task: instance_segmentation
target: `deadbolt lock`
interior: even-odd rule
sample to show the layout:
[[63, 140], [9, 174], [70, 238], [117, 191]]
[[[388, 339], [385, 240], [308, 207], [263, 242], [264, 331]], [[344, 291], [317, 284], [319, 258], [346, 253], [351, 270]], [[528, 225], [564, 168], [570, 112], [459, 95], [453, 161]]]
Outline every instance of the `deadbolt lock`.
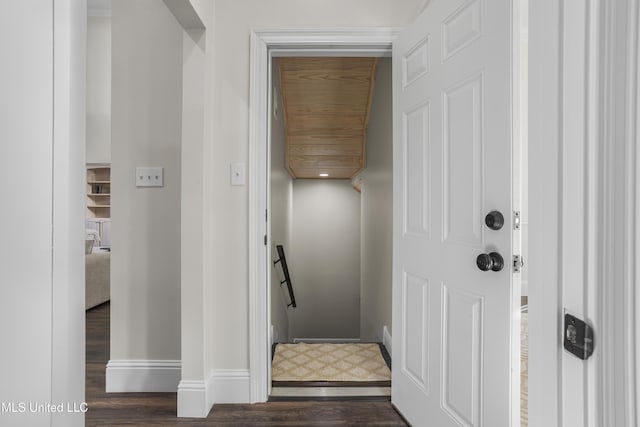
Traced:
[[485, 225], [489, 228], [493, 230], [499, 230], [503, 227], [504, 223], [504, 217], [501, 212], [497, 211], [491, 211], [486, 215], [485, 220]]
[[583, 360], [587, 360], [593, 353], [594, 347], [594, 342], [593, 329], [584, 321], [572, 315], [565, 313], [564, 322], [564, 349]]

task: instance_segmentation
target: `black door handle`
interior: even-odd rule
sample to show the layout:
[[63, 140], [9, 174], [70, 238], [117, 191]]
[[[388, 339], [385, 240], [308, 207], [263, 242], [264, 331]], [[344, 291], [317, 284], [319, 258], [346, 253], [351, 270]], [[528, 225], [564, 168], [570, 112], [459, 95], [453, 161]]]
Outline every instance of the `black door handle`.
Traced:
[[492, 252], [488, 254], [481, 254], [477, 256], [476, 263], [478, 268], [482, 271], [492, 271], [497, 272], [502, 270], [504, 266], [504, 259], [498, 252]]
[[501, 212], [497, 211], [492, 211], [486, 215], [485, 219], [485, 223], [490, 229], [495, 230], [499, 230], [503, 227], [504, 223], [504, 217]]

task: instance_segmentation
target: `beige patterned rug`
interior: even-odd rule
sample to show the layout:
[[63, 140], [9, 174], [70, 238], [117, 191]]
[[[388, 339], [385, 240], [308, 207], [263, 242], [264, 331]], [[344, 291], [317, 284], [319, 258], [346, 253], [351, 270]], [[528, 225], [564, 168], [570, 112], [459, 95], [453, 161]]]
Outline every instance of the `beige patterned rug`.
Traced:
[[360, 381], [364, 382], [373, 381], [391, 381], [391, 373], [383, 358], [378, 344], [351, 343], [345, 344], [318, 344], [299, 343], [295, 344], [277, 344], [272, 366], [272, 381]]

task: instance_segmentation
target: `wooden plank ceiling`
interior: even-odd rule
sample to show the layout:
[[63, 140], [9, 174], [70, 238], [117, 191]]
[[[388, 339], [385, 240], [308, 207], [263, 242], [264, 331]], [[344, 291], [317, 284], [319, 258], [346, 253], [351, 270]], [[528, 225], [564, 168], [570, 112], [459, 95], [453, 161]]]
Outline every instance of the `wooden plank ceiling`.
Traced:
[[293, 178], [318, 178], [351, 179], [365, 167], [366, 138], [377, 62], [377, 58], [300, 57], [278, 58], [287, 138], [286, 149], [286, 166]]

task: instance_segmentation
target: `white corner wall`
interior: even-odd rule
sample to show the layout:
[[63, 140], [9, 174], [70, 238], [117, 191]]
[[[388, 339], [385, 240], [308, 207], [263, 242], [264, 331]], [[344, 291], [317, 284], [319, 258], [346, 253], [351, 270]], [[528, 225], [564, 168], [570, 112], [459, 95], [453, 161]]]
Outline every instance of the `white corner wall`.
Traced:
[[[271, 90], [273, 107], [270, 114], [271, 128], [271, 214], [271, 233], [272, 260], [276, 261], [278, 257], [276, 246], [283, 245], [287, 257], [290, 263], [293, 247], [292, 249], [290, 236], [292, 197], [292, 179], [285, 167], [286, 137], [279, 72], [277, 66], [277, 60], [273, 60], [272, 69], [272, 86]], [[284, 280], [281, 264], [271, 264], [271, 306], [272, 342], [286, 342], [292, 340], [290, 319], [295, 308], [287, 306], [290, 302], [287, 286], [280, 283]]]
[[[181, 169], [183, 49], [183, 30], [163, 2], [151, 0], [112, 0], [112, 184], [113, 190], [112, 207], [111, 310], [111, 354], [106, 378], [108, 391], [175, 391], [180, 378], [181, 338], [180, 308], [181, 302]], [[158, 166], [164, 168], [164, 188], [136, 188], [135, 183], [135, 166]]]
[[321, 180], [297, 179], [293, 185], [292, 249], [286, 254], [298, 306], [293, 311], [293, 338], [360, 338], [360, 194], [354, 190], [349, 180]]
[[324, 0], [320, 1], [276, 0], [266, 2], [262, 0], [216, 0], [215, 23], [211, 38], [213, 45], [210, 55], [212, 69], [207, 74], [216, 98], [206, 116], [210, 122], [212, 135], [206, 140], [215, 156], [207, 156], [205, 167], [210, 173], [211, 191], [206, 194], [213, 207], [211, 221], [212, 229], [211, 242], [225, 242], [215, 246], [211, 262], [215, 275], [207, 285], [211, 289], [212, 341], [230, 343], [226, 346], [212, 345], [211, 363], [222, 369], [248, 369], [249, 363], [248, 227], [248, 188], [230, 187], [228, 177], [229, 163], [240, 160], [248, 161], [249, 119], [249, 67], [250, 37], [251, 31], [259, 28], [402, 27], [415, 15], [423, 4], [424, 0], [408, 0], [400, 2], [393, 0]]
[[205, 78], [206, 70], [207, 31], [200, 16], [189, 0], [179, 1], [165, 0], [165, 4], [169, 7], [183, 29], [183, 99], [181, 156], [182, 160], [181, 218], [181, 373], [177, 399], [177, 417], [205, 417], [213, 404], [214, 390], [219, 384], [213, 384], [213, 376], [208, 373], [207, 362], [207, 333], [209, 325], [206, 319], [207, 290], [204, 286], [207, 262], [204, 198], [206, 183], [203, 179], [203, 164], [205, 121], [204, 113], [206, 98]]
[[110, 163], [111, 159], [111, 16], [87, 16], [87, 73], [86, 80], [87, 84], [86, 103], [86, 163]]
[[[85, 226], [85, 209], [84, 205], [86, 186], [85, 152], [86, 88], [83, 80], [86, 74], [86, 3], [70, 0], [57, 0], [54, 4], [54, 73], [53, 180], [53, 259], [52, 285], [53, 291], [52, 310], [52, 402], [68, 402], [79, 405], [84, 401], [85, 371], [85, 258], [84, 254]], [[52, 413], [51, 427], [82, 426], [84, 419], [84, 414], [70, 411], [67, 405], [67, 410], [59, 413]]]
[[[196, 383], [184, 383], [199, 395], [202, 387], [217, 383], [214, 400], [249, 401], [248, 222], [248, 187], [231, 187], [229, 181], [229, 165], [233, 162], [247, 162], [249, 126], [249, 42], [252, 29], [270, 27], [402, 27], [422, 6], [424, 0], [407, 0], [400, 4], [393, 0], [353, 0], [346, 4], [339, 0], [300, 3], [296, 0], [277, 0], [266, 2], [259, 0], [218, 0], [214, 3], [206, 0], [190, 0], [207, 27], [204, 96], [204, 125], [202, 155], [203, 223], [203, 320], [205, 371]], [[135, 361], [179, 360], [180, 355], [180, 303], [178, 280], [180, 269], [172, 262], [179, 259], [180, 248], [172, 244], [180, 239], [169, 227], [157, 234], [159, 218], [175, 215], [174, 206], [179, 209], [180, 204], [170, 190], [165, 204], [131, 196], [133, 161], [152, 161], [165, 155], [180, 163], [178, 155], [169, 155], [174, 146], [163, 141], [180, 134], [179, 128], [167, 131], [173, 114], [155, 114], [158, 110], [180, 109], [180, 100], [168, 102], [163, 98], [166, 90], [173, 92], [175, 83], [183, 81], [172, 65], [157, 66], [167, 54], [182, 59], [180, 28], [173, 18], [169, 19], [164, 2], [114, 0], [112, 21], [113, 79], [125, 81], [120, 102], [112, 92], [112, 121], [119, 115], [122, 125], [112, 124], [112, 141], [121, 147], [112, 150], [114, 169], [114, 193], [121, 188], [120, 199], [114, 194], [112, 213], [114, 233], [117, 233], [117, 217], [139, 218], [138, 224], [120, 231], [120, 245], [117, 236], [113, 236], [115, 264], [112, 277], [120, 277], [124, 281], [112, 290], [112, 307], [114, 319], [112, 358], [127, 362], [129, 356]], [[143, 210], [162, 213], [145, 228], [139, 226]], [[116, 10], [120, 10], [128, 31], [117, 36]], [[118, 167], [115, 153], [121, 150], [128, 150], [131, 161]], [[141, 142], [153, 140], [164, 148], [155, 150], [139, 146]], [[117, 43], [129, 45], [123, 48], [121, 65], [116, 64]], [[176, 29], [156, 32], [159, 21], [166, 22]], [[180, 185], [167, 175], [174, 167], [165, 165], [165, 181]], [[179, 228], [180, 217], [170, 223]], [[133, 249], [142, 245], [143, 249], [134, 253]], [[118, 246], [126, 248], [118, 255]], [[204, 404], [199, 413], [208, 411]], [[118, 127], [123, 134], [115, 135]]]
[[383, 327], [392, 328], [392, 284], [391, 280], [392, 258], [392, 123], [392, 79], [390, 58], [381, 58], [378, 64], [367, 139], [367, 168], [359, 175], [362, 180], [361, 292], [360, 333], [363, 341], [383, 342]]
[[204, 268], [205, 263], [204, 244], [204, 212], [203, 201], [204, 183], [202, 179], [203, 169], [204, 95], [205, 61], [206, 47], [204, 29], [192, 29], [184, 32], [183, 89], [182, 139], [181, 155], [182, 159], [181, 218], [181, 304], [183, 379], [201, 378], [205, 373], [204, 349], [205, 329], [203, 296]]
[[[23, 426], [83, 426], [85, 415], [67, 410], [66, 402], [79, 405], [84, 401], [84, 283], [83, 226], [85, 85], [86, 5], [79, 2], [34, 0], [29, 2], [3, 2], [0, 6], [0, 45], [4, 59], [0, 84], [0, 117], [0, 191], [4, 208], [0, 213], [0, 233], [3, 243], [0, 249], [0, 319], [3, 329], [4, 346], [0, 356], [0, 403], [0, 425]], [[35, 402], [43, 405], [64, 403], [62, 412], [30, 411], [29, 404]]]

